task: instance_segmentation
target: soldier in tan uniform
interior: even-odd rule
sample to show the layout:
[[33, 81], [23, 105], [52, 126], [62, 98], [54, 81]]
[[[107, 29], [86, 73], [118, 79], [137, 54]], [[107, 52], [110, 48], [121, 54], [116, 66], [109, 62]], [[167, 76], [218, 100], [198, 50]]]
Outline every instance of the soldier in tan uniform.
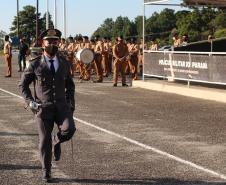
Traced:
[[[84, 48], [84, 45], [82, 36], [79, 36], [77, 39], [77, 41], [74, 48], [74, 52], [75, 54], [80, 50]], [[80, 75], [79, 78], [82, 79], [81, 73], [82, 69], [82, 65], [83, 65], [81, 61], [80, 61], [76, 58], [75, 60], [74, 71], [79, 71]]]
[[101, 83], [103, 82], [103, 71], [101, 63], [102, 61], [102, 56], [104, 49], [102, 41], [101, 41], [99, 36], [97, 36], [95, 40], [96, 41], [96, 45], [94, 51], [95, 52], [94, 63], [96, 71], [96, 80], [92, 82]]
[[103, 44], [104, 50], [102, 56], [102, 61], [103, 71], [103, 75], [104, 77], [108, 77], [110, 72], [109, 71], [109, 51], [110, 49], [109, 44], [106, 37], [104, 37], [103, 40]]
[[107, 38], [109, 48], [108, 57], [108, 63], [109, 73], [112, 73], [112, 62], [113, 58], [112, 47], [112, 43], [111, 38]]
[[59, 45], [59, 51], [64, 55], [66, 53], [67, 49], [67, 44], [65, 39], [63, 38], [62, 38]]
[[175, 47], [179, 47], [181, 43], [181, 39], [179, 37], [177, 33], [175, 33], [173, 37], [173, 46]]
[[[90, 67], [90, 75], [94, 74], [96, 70], [95, 71], [95, 66], [94, 62], [95, 61], [91, 62]], [[95, 48], [96, 44], [94, 39], [91, 39], [90, 42], [91, 46], [91, 50], [92, 50], [94, 54], [95, 52], [94, 53]]]
[[[142, 75], [143, 73], [143, 39], [140, 40], [139, 51], [139, 63], [138, 61], [139, 65], [139, 74]], [[147, 44], [145, 42], [144, 44], [144, 50], [148, 49], [147, 48]]]
[[74, 37], [69, 37], [68, 40], [67, 50], [68, 58], [70, 62], [73, 62], [74, 56], [74, 50], [75, 44], [73, 38]]
[[[87, 81], [90, 80], [90, 73], [91, 67], [91, 63], [89, 64], [84, 64], [84, 62], [81, 66], [81, 75], [84, 81], [85, 80]], [[87, 36], [83, 36], [83, 48], [92, 49], [92, 46], [89, 40], [89, 37]]]
[[138, 59], [139, 47], [137, 43], [136, 45], [136, 38], [131, 38], [131, 41], [129, 45], [128, 44], [128, 49], [129, 55], [128, 60], [131, 76], [133, 80], [137, 80], [137, 73], [138, 69], [137, 71], [138, 65]]
[[71, 65], [73, 66], [72, 69], [72, 74], [74, 75], [75, 72], [74, 67], [74, 62], [75, 64], [74, 59], [74, 51], [75, 45], [73, 37], [69, 37], [68, 39], [67, 52], [67, 60], [70, 61]]
[[114, 76], [113, 78], [114, 82], [113, 86], [116, 87], [117, 85], [118, 79], [119, 69], [121, 69], [122, 82], [122, 86], [129, 86], [126, 83], [126, 76], [125, 72], [127, 63], [126, 60], [126, 59], [128, 55], [128, 49], [127, 45], [123, 42], [123, 38], [124, 37], [121, 36], [117, 37], [117, 43], [114, 45], [113, 50], [113, 55], [115, 59], [114, 62]]
[[7, 70], [6, 68], [6, 73], [5, 77], [11, 77], [12, 75], [12, 66], [11, 62], [12, 58], [12, 48], [10, 40], [9, 42], [9, 37], [7, 34], [5, 37], [4, 49], [3, 53], [4, 51], [4, 59], [6, 64]]
[[158, 49], [158, 44], [155, 38], [153, 39], [152, 39], [150, 48], [148, 48], [152, 51], [157, 51]]

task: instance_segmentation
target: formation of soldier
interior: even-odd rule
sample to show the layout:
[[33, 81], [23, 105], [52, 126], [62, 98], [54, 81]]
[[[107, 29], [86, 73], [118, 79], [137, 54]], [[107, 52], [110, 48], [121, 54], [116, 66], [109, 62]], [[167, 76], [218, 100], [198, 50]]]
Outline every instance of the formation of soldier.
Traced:
[[[138, 80], [138, 74], [142, 75], [143, 65], [143, 50], [142, 52], [143, 44], [141, 39], [139, 43], [135, 37], [126, 40], [121, 36], [117, 37], [114, 41], [107, 37], [103, 37], [97, 36], [93, 39], [90, 40], [88, 36], [81, 36], [76, 38], [70, 37], [66, 39], [62, 38], [59, 45], [59, 50], [60, 54], [64, 56], [71, 63], [72, 75], [79, 73], [79, 82], [88, 81], [94, 78], [90, 76], [95, 75], [95, 80], [92, 81], [96, 83], [102, 83], [105, 76], [106, 77], [113, 76], [113, 87], [117, 86], [118, 80], [118, 76], [121, 76], [122, 80], [122, 86], [128, 86], [126, 83], [126, 74], [128, 74], [132, 80]], [[37, 42], [33, 41], [29, 50], [26, 43], [24, 39], [20, 39], [20, 45], [18, 61], [18, 72], [24, 71], [26, 67], [25, 56], [27, 57], [26, 61], [35, 57], [31, 54], [37, 53], [37, 56], [41, 54], [39, 51], [37, 52], [37, 48], [32, 44]], [[94, 58], [92, 62], [87, 64], [80, 60], [76, 57], [76, 53], [85, 48], [91, 49], [94, 54]], [[8, 72], [6, 76], [11, 76], [11, 72]], [[145, 44], [143, 49], [147, 49], [147, 45]]]
[[[62, 38], [59, 46], [59, 51], [71, 62], [72, 66], [72, 74], [79, 73], [80, 82], [85, 81], [91, 80], [91, 75], [95, 74], [97, 76], [93, 82], [102, 83], [104, 77], [108, 77], [113, 72], [113, 86], [117, 86], [118, 77], [120, 72], [122, 79], [122, 86], [127, 86], [126, 81], [126, 74], [130, 74], [132, 80], [137, 80], [138, 70], [139, 68], [139, 72], [142, 73], [143, 58], [142, 53], [142, 44], [138, 44], [136, 38], [124, 40], [122, 36], [116, 38], [115, 42], [112, 42], [112, 40], [106, 37], [101, 38], [100, 36], [96, 36], [95, 39], [89, 40], [88, 36], [83, 36], [76, 38], [70, 37], [66, 40], [67, 39]], [[93, 51], [94, 55], [94, 59], [92, 63], [86, 64], [79, 60], [76, 56], [77, 52], [85, 48], [87, 48]]]

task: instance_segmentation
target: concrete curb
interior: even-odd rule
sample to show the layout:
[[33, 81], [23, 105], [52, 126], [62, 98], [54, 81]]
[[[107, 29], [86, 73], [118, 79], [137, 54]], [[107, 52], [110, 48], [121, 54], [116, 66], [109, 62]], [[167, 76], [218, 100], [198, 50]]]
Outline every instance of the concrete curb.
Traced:
[[137, 80], [139, 81], [133, 81], [133, 82], [132, 86], [136, 88], [142, 88], [151, 90], [155, 91], [159, 91], [168, 93], [172, 93], [184, 96], [203, 99], [207, 100], [211, 100], [223, 103], [226, 103], [226, 90], [204, 87], [189, 87], [185, 85], [178, 84], [170, 82], [160, 81], [152, 80], [154, 81], [143, 81]]

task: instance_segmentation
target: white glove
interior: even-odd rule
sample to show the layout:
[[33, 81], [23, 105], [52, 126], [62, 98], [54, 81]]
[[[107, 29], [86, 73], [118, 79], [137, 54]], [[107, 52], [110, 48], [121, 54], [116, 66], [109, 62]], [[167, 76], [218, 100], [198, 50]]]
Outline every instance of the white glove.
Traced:
[[40, 107], [41, 107], [41, 104], [38, 103], [34, 101], [30, 101], [29, 106], [33, 113], [37, 113], [38, 112]]

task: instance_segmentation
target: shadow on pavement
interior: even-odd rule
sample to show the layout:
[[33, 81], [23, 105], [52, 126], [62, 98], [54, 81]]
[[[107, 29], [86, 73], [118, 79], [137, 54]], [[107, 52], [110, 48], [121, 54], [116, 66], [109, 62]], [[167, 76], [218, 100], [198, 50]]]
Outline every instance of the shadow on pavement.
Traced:
[[8, 164], [0, 164], [0, 171], [3, 170], [31, 170], [42, 169], [41, 166], [37, 166], [25, 165]]
[[72, 183], [91, 184], [119, 184], [134, 185], [132, 184], [141, 185], [226, 185], [226, 182], [216, 182], [198, 181], [184, 181], [176, 179], [170, 178], [162, 178], [144, 179], [102, 179], [104, 180], [98, 179], [72, 179], [58, 178], [54, 178], [54, 183]]
[[18, 133], [4, 132], [0, 132], [0, 137], [3, 136], [38, 136], [38, 134], [32, 133]]

